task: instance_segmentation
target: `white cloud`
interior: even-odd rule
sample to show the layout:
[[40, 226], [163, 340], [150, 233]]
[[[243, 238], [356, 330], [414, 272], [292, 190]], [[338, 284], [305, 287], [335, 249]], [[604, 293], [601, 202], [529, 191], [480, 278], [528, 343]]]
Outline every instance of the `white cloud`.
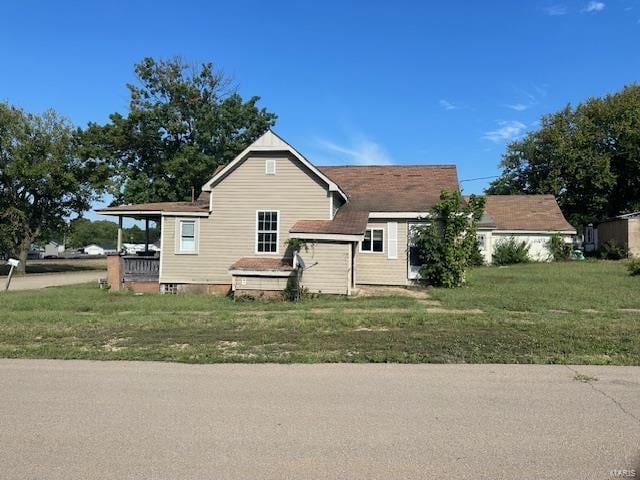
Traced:
[[533, 105], [529, 104], [526, 104], [518, 103], [516, 104], [506, 105], [506, 107], [519, 112], [524, 111], [528, 109]]
[[462, 106], [458, 104], [449, 101], [445, 99], [441, 99], [440, 101], [439, 99], [439, 105], [446, 110], [450, 111], [453, 110], [457, 110], [461, 108], [462, 108]]
[[393, 163], [391, 159], [384, 149], [377, 143], [361, 136], [360, 138], [353, 140], [347, 145], [342, 145], [326, 140], [319, 140], [319, 145], [326, 150], [334, 154], [338, 154], [348, 163], [359, 165], [388, 165]]
[[606, 6], [604, 2], [594, 1], [590, 1], [587, 6], [583, 9], [583, 12], [590, 13], [594, 13], [602, 11], [605, 7]]
[[509, 121], [503, 121], [499, 122], [500, 128], [485, 133], [483, 138], [496, 143], [513, 140], [520, 136], [526, 128], [526, 125], [518, 121], [513, 120]]
[[568, 9], [565, 5], [559, 4], [555, 5], [553, 5], [546, 7], [543, 9], [546, 14], [550, 16], [558, 16], [565, 15], [568, 13]]

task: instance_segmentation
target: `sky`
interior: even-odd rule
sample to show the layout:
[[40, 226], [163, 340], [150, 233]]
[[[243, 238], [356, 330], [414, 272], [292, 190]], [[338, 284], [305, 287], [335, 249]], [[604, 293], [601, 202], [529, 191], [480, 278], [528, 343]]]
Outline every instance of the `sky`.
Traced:
[[178, 56], [191, 63], [211, 62], [231, 77], [242, 97], [261, 96], [260, 105], [279, 115], [274, 130], [315, 164], [456, 164], [464, 193], [481, 193], [491, 179], [467, 181], [497, 175], [506, 144], [536, 128], [541, 116], [593, 96], [606, 95], [640, 79], [640, 0], [462, 1], [363, 1], [233, 2], [149, 1], [56, 2], [23, 0], [4, 4], [0, 16], [0, 99], [37, 113], [52, 108], [82, 128], [90, 121], [105, 123], [112, 112], [126, 113], [129, 99], [126, 83], [134, 81], [133, 65], [144, 57], [165, 58]]

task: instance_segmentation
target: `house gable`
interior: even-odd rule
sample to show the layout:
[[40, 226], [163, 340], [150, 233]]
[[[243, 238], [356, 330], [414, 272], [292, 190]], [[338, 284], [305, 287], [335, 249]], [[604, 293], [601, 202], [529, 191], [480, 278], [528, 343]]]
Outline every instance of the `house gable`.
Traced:
[[[320, 182], [325, 185], [329, 192], [336, 192], [346, 201], [347, 197], [340, 187], [311, 163], [299, 152], [271, 130], [269, 130], [265, 133], [238, 155], [226, 166], [222, 168], [218, 168], [211, 179], [202, 187], [203, 192], [210, 191], [241, 164], [253, 155], [263, 154], [267, 155], [271, 154], [278, 155], [287, 154], [296, 159], [307, 174], [313, 176]], [[265, 173], [270, 169], [270, 165], [265, 165]], [[277, 163], [275, 169], [272, 175], [277, 175]]]

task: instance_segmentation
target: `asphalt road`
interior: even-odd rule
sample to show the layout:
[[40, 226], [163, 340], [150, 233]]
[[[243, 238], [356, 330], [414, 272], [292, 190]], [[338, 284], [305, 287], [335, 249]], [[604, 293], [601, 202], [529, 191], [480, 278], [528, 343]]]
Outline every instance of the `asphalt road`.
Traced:
[[[9, 291], [36, 289], [57, 286], [86, 283], [95, 281], [97, 283], [100, 278], [106, 278], [107, 274], [106, 270], [91, 270], [84, 271], [57, 273], [31, 274], [20, 276], [14, 276], [11, 281]], [[6, 282], [6, 277], [0, 277], [0, 289], [4, 290]]]
[[[634, 478], [627, 471], [640, 468], [640, 367], [586, 367], [470, 365], [192, 365], [122, 362], [0, 360], [0, 478], [5, 479], [356, 479], [591, 479]], [[576, 371], [599, 378], [588, 384], [574, 379]]]

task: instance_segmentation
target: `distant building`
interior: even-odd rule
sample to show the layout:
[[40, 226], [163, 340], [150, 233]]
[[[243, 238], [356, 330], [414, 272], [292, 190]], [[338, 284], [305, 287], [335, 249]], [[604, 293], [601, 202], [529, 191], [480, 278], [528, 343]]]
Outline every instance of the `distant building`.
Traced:
[[[145, 243], [138, 244], [130, 243], [123, 243], [123, 247], [127, 255], [136, 255], [140, 252], [145, 252]], [[155, 244], [148, 244], [148, 251], [153, 252], [159, 252], [161, 248]]]
[[88, 255], [104, 255], [113, 254], [117, 253], [116, 249], [111, 245], [100, 245], [92, 244], [87, 246], [83, 248], [84, 253]]
[[44, 246], [44, 250], [42, 254], [44, 258], [56, 258], [63, 254], [65, 250], [65, 246], [58, 243], [54, 241], [50, 241]]
[[585, 251], [592, 252], [597, 250], [606, 243], [610, 243], [627, 248], [630, 255], [635, 256], [640, 256], [640, 212], [633, 212], [608, 219], [596, 224], [590, 224], [585, 227], [584, 242]]

